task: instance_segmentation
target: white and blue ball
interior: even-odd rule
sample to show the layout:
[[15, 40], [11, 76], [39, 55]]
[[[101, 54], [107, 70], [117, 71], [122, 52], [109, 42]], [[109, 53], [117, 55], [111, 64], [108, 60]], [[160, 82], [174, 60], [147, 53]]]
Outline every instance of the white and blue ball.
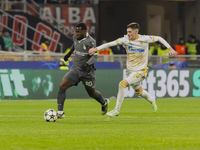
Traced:
[[55, 110], [53, 109], [48, 109], [44, 114], [44, 119], [48, 122], [55, 122], [57, 119], [57, 114]]

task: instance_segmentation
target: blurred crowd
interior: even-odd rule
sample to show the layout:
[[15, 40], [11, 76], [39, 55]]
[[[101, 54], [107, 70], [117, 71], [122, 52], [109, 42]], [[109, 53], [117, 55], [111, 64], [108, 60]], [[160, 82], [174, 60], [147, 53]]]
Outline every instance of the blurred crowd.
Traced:
[[[179, 54], [180, 55], [199, 55], [200, 53], [200, 41], [196, 39], [196, 38], [193, 34], [189, 35], [188, 39], [186, 42], [184, 37], [180, 37], [177, 43], [173, 47]], [[149, 50], [149, 55], [154, 55], [163, 56], [163, 63], [167, 63], [169, 58], [169, 51], [165, 46], [158, 42], [155, 43], [150, 45]], [[190, 57], [190, 60], [195, 60], [198, 58], [194, 57]], [[185, 61], [185, 57], [181, 57], [183, 58], [179, 58], [183, 61]]]
[[[42, 4], [46, 3], [53, 4], [93, 4], [94, 3], [93, 0], [33, 0], [37, 3]], [[30, 4], [32, 1], [29, 0]]]

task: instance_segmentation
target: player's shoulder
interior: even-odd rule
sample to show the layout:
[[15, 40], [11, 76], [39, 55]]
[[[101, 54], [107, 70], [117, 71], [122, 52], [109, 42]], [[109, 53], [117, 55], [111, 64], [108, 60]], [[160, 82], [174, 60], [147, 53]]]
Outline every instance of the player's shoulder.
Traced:
[[154, 36], [150, 35], [139, 35], [139, 38], [137, 39], [144, 41], [149, 40], [147, 41], [152, 40], [153, 40]]
[[151, 35], [140, 35], [138, 36], [142, 39], [146, 39], [149, 38], [147, 39], [152, 38], [154, 37]]
[[92, 36], [88, 34], [88, 35], [85, 42], [86, 42], [86, 44], [90, 47], [96, 47], [96, 41]]
[[92, 36], [88, 34], [87, 39], [89, 41], [96, 41]]
[[87, 43], [90, 43], [91, 46], [92, 44], [95, 48], [96, 44], [96, 40], [90, 35], [88, 35], [87, 39]]

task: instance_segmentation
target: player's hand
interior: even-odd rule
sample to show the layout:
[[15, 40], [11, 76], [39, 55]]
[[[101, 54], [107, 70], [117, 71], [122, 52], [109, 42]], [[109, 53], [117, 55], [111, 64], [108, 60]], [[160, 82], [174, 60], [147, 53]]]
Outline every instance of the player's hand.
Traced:
[[64, 57], [64, 61], [68, 61], [68, 56], [66, 54]]
[[169, 49], [169, 54], [173, 56], [174, 57], [178, 55], [179, 53], [176, 51], [171, 47]]
[[88, 71], [89, 67], [90, 66], [86, 63], [80, 67], [81, 71], [86, 72]]
[[94, 55], [95, 53], [98, 49], [96, 48], [90, 48], [88, 52], [89, 52], [89, 55]]
[[[69, 64], [69, 62], [64, 60], [64, 59], [61, 58], [60, 61], [61, 59], [61, 63], [62, 61], [64, 65], [68, 66]], [[67, 60], [68, 60], [68, 59], [67, 58]]]

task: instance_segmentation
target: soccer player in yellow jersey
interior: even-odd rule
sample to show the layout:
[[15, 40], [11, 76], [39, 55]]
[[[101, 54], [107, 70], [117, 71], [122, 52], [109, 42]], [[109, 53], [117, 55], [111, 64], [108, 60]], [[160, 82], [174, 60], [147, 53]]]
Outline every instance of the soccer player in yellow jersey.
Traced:
[[114, 41], [101, 45], [95, 48], [91, 48], [89, 51], [89, 54], [92, 55], [97, 51], [101, 49], [118, 45], [124, 45], [122, 46], [126, 49], [127, 55], [127, 61], [126, 78], [119, 83], [119, 88], [117, 96], [117, 101], [115, 109], [107, 113], [107, 115], [111, 117], [118, 116], [119, 114], [120, 108], [124, 99], [125, 92], [125, 88], [129, 86], [131, 86], [135, 91], [137, 95], [142, 97], [144, 98], [151, 103], [152, 108], [154, 113], [157, 111], [157, 107], [156, 102], [157, 98], [155, 96], [151, 96], [147, 91], [142, 89], [141, 83], [146, 77], [147, 73], [148, 53], [149, 47], [149, 43], [152, 43], [158, 41], [164, 45], [169, 49], [169, 54], [173, 56], [177, 56], [178, 54], [163, 38], [159, 36], [143, 35], [138, 34], [140, 27], [138, 23], [134, 22], [127, 25], [127, 35]]

